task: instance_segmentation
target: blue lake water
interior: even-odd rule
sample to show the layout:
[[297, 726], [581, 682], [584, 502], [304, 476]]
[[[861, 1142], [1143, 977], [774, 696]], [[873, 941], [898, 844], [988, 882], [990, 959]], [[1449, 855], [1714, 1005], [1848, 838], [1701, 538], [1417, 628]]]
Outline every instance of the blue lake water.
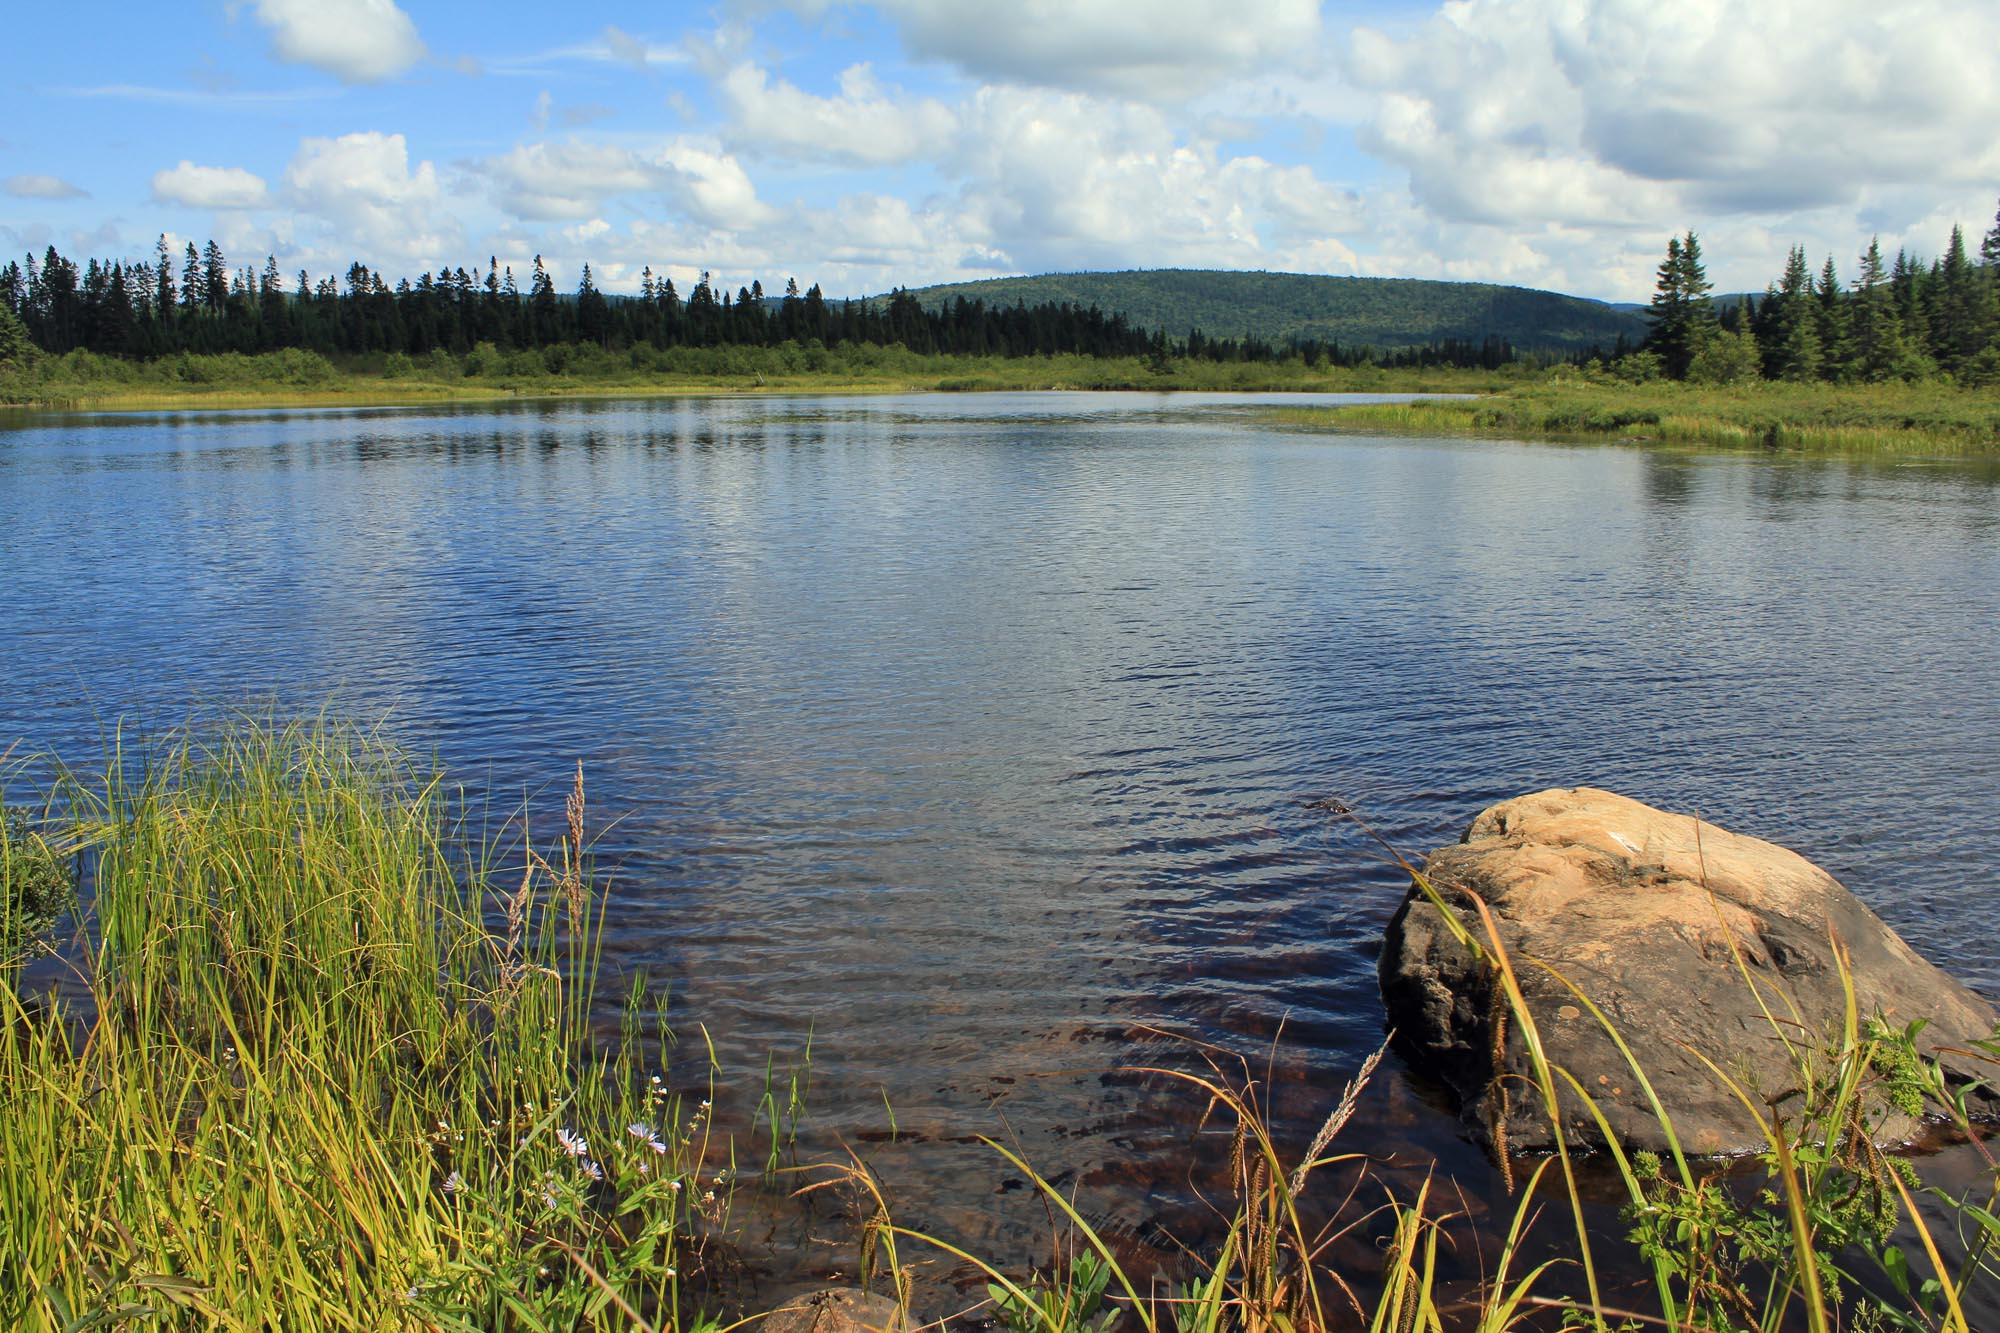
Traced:
[[[1842, 461], [1313, 433], [1269, 424], [1264, 397], [1067, 394], [615, 401], [366, 411], [0, 418], [0, 740], [90, 763], [106, 727], [155, 728], [249, 699], [376, 720], [473, 786], [553, 812], [579, 758], [613, 889], [610, 965], [669, 978], [683, 1032], [705, 1022], [753, 1097], [767, 1048], [784, 1060], [814, 1034], [813, 1130], [866, 1148], [925, 1221], [1001, 1249], [1044, 1228], [1001, 1161], [966, 1136], [1012, 1130], [1035, 1163], [1133, 1227], [1184, 1192], [1189, 1096], [1106, 1070], [1173, 1055], [1158, 1026], [1269, 1059], [1282, 1111], [1305, 1135], [1383, 1030], [1373, 949], [1406, 881], [1306, 802], [1338, 795], [1412, 855], [1451, 839], [1490, 801], [1550, 785], [1598, 784], [1789, 844], [1831, 869], [1924, 952], [1989, 994], [1999, 992], [2000, 472], [1988, 464]], [[1477, 1173], [1447, 1111], [1392, 1062], [1367, 1095], [1375, 1147]]]

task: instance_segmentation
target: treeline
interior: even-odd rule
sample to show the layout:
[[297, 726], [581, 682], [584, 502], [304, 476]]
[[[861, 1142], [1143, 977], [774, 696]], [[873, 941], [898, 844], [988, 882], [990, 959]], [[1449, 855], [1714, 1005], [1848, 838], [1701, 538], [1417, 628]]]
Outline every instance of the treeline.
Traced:
[[1791, 250], [1784, 272], [1760, 297], [1748, 296], [1716, 308], [1698, 240], [1693, 231], [1669, 241], [1649, 313], [1653, 327], [1643, 349], [1620, 360], [1619, 368], [1629, 379], [1666, 378], [1722, 383], [1759, 378], [1788, 381], [1874, 382], [1947, 377], [1976, 386], [2000, 384], [2000, 214], [1975, 255], [1969, 253], [1963, 228], [1954, 226], [1943, 255], [1927, 264], [1901, 249], [1887, 261], [1876, 239], [1861, 253], [1855, 278], [1843, 283], [1832, 255], [1813, 273], [1802, 246]]
[[0, 267], [0, 302], [38, 348], [55, 355], [81, 350], [107, 356], [152, 359], [182, 354], [259, 353], [298, 349], [329, 355], [464, 355], [485, 344], [499, 351], [593, 345], [609, 350], [674, 347], [899, 345], [921, 355], [1142, 357], [1261, 362], [1300, 359], [1310, 366], [1498, 367], [1517, 359], [1506, 339], [1449, 339], [1388, 352], [1312, 339], [1213, 338], [1194, 328], [1182, 341], [1136, 326], [1123, 315], [1072, 302], [996, 305], [962, 298], [930, 310], [902, 289], [884, 299], [828, 301], [816, 283], [802, 293], [794, 279], [774, 298], [756, 281], [732, 293], [705, 274], [684, 297], [673, 281], [644, 270], [638, 296], [609, 296], [598, 289], [587, 264], [576, 292], [559, 294], [539, 255], [524, 293], [511, 269], [490, 258], [483, 272], [450, 267], [390, 286], [384, 275], [356, 261], [341, 281], [301, 271], [287, 280], [271, 257], [261, 271], [233, 268], [212, 239], [201, 251], [190, 242], [178, 266], [163, 236], [150, 263], [90, 259], [80, 266], [54, 250]]

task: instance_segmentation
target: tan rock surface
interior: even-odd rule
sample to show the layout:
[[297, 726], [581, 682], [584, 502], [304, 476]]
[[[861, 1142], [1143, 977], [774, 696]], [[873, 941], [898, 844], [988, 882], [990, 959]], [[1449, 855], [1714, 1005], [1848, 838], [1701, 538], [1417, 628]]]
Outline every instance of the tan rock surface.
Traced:
[[[1764, 1141], [1740, 1101], [1696, 1053], [1708, 1056], [1758, 1102], [1796, 1086], [1795, 1064], [1786, 1044], [1823, 1051], [1839, 1032], [1845, 997], [1830, 938], [1848, 950], [1859, 1011], [1898, 1026], [1927, 1018], [1919, 1044], [1928, 1054], [1994, 1035], [1994, 1007], [1925, 960], [1825, 871], [1788, 849], [1596, 788], [1549, 790], [1497, 804], [1477, 816], [1461, 842], [1431, 854], [1423, 873], [1479, 934], [1468, 891], [1485, 900], [1514, 964], [1550, 1057], [1590, 1089], [1619, 1140], [1635, 1146], [1663, 1147], [1664, 1135], [1622, 1053], [1551, 967], [1602, 1008], [1637, 1056], [1687, 1149], [1710, 1153], [1753, 1151]], [[1553, 1146], [1553, 1135], [1532, 1088], [1526, 1048], [1515, 1023], [1496, 1035], [1493, 973], [1458, 943], [1434, 906], [1414, 888], [1388, 929], [1379, 971], [1392, 1022], [1408, 1052], [1455, 1088], [1476, 1135], [1518, 1151]], [[1572, 1142], [1602, 1142], [1602, 1132], [1571, 1094], [1563, 1118]], [[1993, 1077], [2000, 1070], [1946, 1053], [1946, 1064], [1968, 1077]], [[1906, 1119], [1885, 1124], [1882, 1138], [1902, 1137], [1915, 1127]]]
[[760, 1333], [910, 1333], [911, 1326], [893, 1300], [853, 1288], [830, 1288], [795, 1299], [765, 1317], [758, 1326]]

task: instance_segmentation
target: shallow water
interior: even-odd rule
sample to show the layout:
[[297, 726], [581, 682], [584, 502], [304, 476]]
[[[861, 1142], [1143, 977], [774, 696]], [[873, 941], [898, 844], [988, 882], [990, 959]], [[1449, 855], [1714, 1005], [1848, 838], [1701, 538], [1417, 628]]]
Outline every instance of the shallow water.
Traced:
[[[1452, 838], [1488, 802], [1548, 785], [1599, 784], [1789, 844], [1830, 868], [1924, 952], [1990, 994], [2000, 991], [1994, 785], [2000, 762], [2000, 477], [1990, 465], [1821, 461], [1552, 445], [1315, 435], [1265, 423], [1265, 397], [1069, 394], [617, 401], [373, 411], [8, 417], [0, 428], [0, 739], [90, 762], [106, 727], [152, 728], [254, 697], [374, 718], [475, 785], [559, 811], [561, 783], [582, 758], [604, 863], [615, 873], [610, 961], [669, 979], [683, 1033], [706, 1023], [753, 1100], [768, 1048], [783, 1062], [813, 1033], [812, 1143], [863, 1149], [921, 1225], [937, 1226], [1007, 1259], [1031, 1254], [1047, 1224], [1007, 1165], [969, 1135], [1013, 1133], [1034, 1163], [1132, 1235], [1191, 1216], [1185, 1160], [1199, 1099], [1117, 1068], [1190, 1054], [1155, 1026], [1269, 1060], [1283, 1121], [1303, 1139], [1383, 1030], [1373, 949], [1403, 884], [1357, 835], [1305, 806], [1336, 794], [1412, 854]], [[1372, 1149], [1482, 1177], [1447, 1110], [1391, 1061], [1360, 1119]]]

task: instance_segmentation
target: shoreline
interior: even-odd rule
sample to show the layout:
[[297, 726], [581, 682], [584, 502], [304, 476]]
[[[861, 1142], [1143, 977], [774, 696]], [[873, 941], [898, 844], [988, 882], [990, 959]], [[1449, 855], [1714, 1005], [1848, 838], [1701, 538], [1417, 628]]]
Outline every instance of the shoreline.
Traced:
[[2000, 393], [1933, 384], [1698, 386], [1674, 383], [1630, 384], [1571, 374], [1524, 382], [1518, 374], [1454, 371], [1309, 370], [1302, 365], [1178, 364], [1161, 371], [1136, 363], [1067, 357], [1004, 361], [927, 358], [928, 364], [878, 373], [810, 372], [790, 375], [417, 380], [343, 371], [335, 381], [310, 384], [73, 383], [0, 407], [0, 421], [52, 415], [412, 407], [469, 404], [716, 397], [841, 396], [1000, 392], [1103, 392], [1291, 394], [1426, 394], [1423, 402], [1272, 404], [1272, 422], [1313, 431], [1694, 448], [1779, 455], [1928, 457], [1966, 461], [2000, 457]]
[[1749, 451], [1778, 455], [1926, 457], [1971, 460], [2000, 457], [2000, 392], [1929, 384], [1805, 385], [1765, 382], [1741, 386], [1698, 386], [1674, 383], [1626, 384], [1571, 375], [1474, 398], [1332, 408], [1288, 407], [1273, 409], [1273, 419], [1288, 425], [1348, 434], [1359, 432]]
[[1284, 393], [1301, 392], [1490, 393], [1520, 379], [1518, 375], [1472, 371], [1345, 369], [1278, 363], [1178, 361], [1160, 365], [1136, 358], [1095, 358], [1072, 355], [1014, 358], [926, 356], [897, 349], [816, 368], [787, 366], [777, 357], [769, 365], [684, 372], [618, 367], [599, 373], [440, 373], [392, 375], [366, 362], [348, 367], [320, 361], [295, 375], [289, 362], [227, 356], [207, 358], [190, 377], [178, 362], [93, 363], [91, 375], [63, 376], [59, 363], [0, 387], [0, 412], [90, 412], [360, 406], [415, 406], [435, 403], [618, 397], [641, 398], [728, 395], [1087, 391]]

